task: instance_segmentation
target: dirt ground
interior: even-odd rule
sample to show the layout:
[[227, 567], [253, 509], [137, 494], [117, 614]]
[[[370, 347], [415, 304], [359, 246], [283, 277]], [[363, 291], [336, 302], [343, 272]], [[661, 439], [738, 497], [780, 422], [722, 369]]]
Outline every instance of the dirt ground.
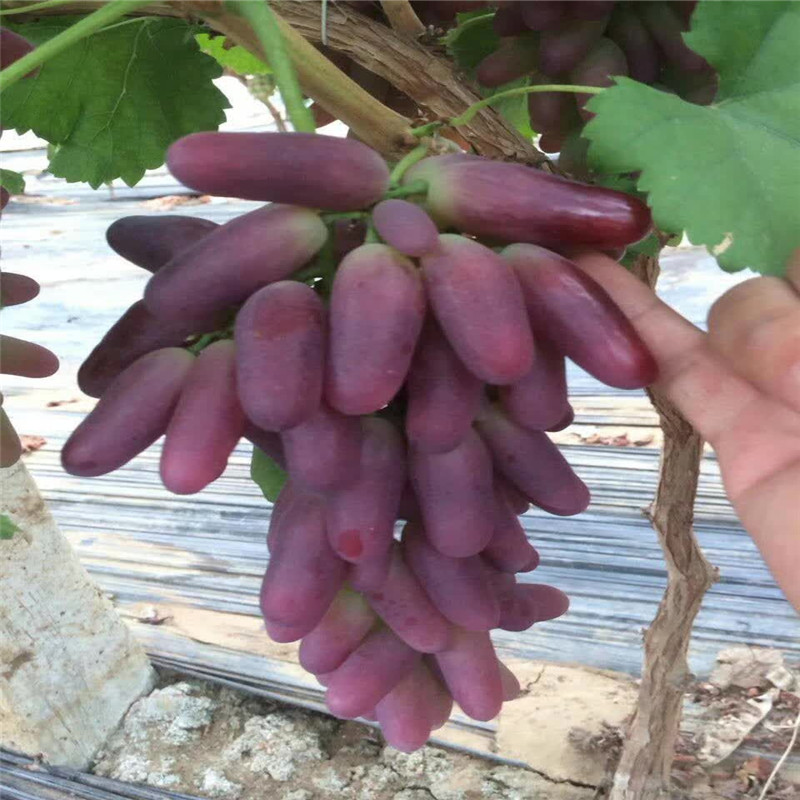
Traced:
[[[164, 673], [157, 689], [134, 704], [95, 762], [94, 773], [133, 783], [142, 783], [215, 800], [406, 800], [586, 800], [605, 796], [608, 781], [584, 779], [598, 774], [588, 766], [600, 762], [612, 767], [621, 745], [621, 727], [599, 722], [594, 730], [570, 729], [568, 753], [541, 754], [549, 772], [507, 765], [430, 745], [408, 756], [384, 744], [378, 731], [360, 723], [341, 721], [201, 681]], [[700, 765], [710, 749], [738, 748], [735, 738], [748, 738], [764, 752], [783, 749], [798, 711], [797, 694], [771, 687], [770, 724], [765, 727], [763, 708], [752, 702], [759, 689], [734, 683], [722, 687], [699, 683], [687, 696], [690, 723], [700, 735], [683, 734], [675, 764], [676, 800], [741, 800], [758, 797], [775, 761], [743, 752], [724, 759], [708, 770]], [[573, 684], [557, 702], [538, 702], [532, 717], [542, 729], [542, 714], [553, 722], [550, 730], [556, 740], [559, 708], [589, 705], [597, 699], [597, 686], [587, 681], [584, 697]], [[767, 796], [776, 800], [797, 800], [800, 785], [791, 780], [779, 775]], [[532, 727], [522, 710], [527, 706], [522, 698], [514, 726], [505, 725], [507, 738], [515, 728], [520, 734], [519, 747], [525, 749], [524, 733]], [[757, 707], [761, 717], [747, 720]], [[514, 747], [507, 740], [503, 752]]]

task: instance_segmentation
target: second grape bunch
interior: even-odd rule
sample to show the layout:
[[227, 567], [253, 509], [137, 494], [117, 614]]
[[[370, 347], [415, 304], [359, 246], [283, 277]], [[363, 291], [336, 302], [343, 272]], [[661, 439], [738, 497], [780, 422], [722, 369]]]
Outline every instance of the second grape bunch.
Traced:
[[489, 633], [494, 628], [518, 631], [565, 613], [569, 602], [557, 588], [518, 579], [540, 563], [518, 518], [533, 504], [555, 515], [578, 514], [590, 503], [588, 490], [547, 434], [572, 422], [564, 361], [571, 359], [600, 380], [619, 388], [640, 388], [655, 379], [655, 363], [627, 320], [604, 291], [567, 257], [577, 248], [616, 250], [644, 237], [651, 230], [648, 208], [627, 195], [463, 153], [425, 158], [393, 185], [384, 159], [358, 141], [300, 133], [210, 133], [188, 136], [171, 147], [168, 163], [175, 177], [197, 191], [270, 203], [220, 226], [192, 217], [130, 217], [112, 224], [107, 239], [117, 253], [153, 273], [142, 299], [129, 308], [88, 357], [79, 371], [80, 387], [100, 400], [63, 447], [62, 464], [73, 474], [96, 477], [121, 467], [165, 434], [160, 470], [166, 487], [179, 494], [198, 492], [221, 475], [237, 442], [246, 436], [289, 475], [273, 509], [267, 540], [270, 558], [260, 594], [268, 634], [278, 642], [300, 642], [300, 661], [326, 688], [327, 707], [339, 717], [376, 719], [390, 744], [407, 751], [419, 748], [450, 715], [453, 700], [474, 719], [490, 720], [520, 687], [497, 657]]

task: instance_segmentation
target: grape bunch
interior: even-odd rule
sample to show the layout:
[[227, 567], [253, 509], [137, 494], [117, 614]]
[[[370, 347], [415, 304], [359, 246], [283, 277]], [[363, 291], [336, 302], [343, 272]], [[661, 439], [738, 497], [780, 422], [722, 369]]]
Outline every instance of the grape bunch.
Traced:
[[[612, 84], [612, 76], [625, 76], [676, 93], [687, 100], [702, 104], [712, 102], [716, 89], [716, 73], [704, 58], [690, 49], [683, 40], [682, 33], [689, 28], [690, 19], [697, 2], [693, 0], [618, 2], [599, 0], [518, 0], [500, 3], [492, 24], [500, 39], [500, 45], [477, 66], [476, 77], [482, 86], [494, 88], [529, 75], [531, 85], [566, 84], [604, 87]], [[542, 135], [539, 146], [547, 152], [559, 151], [570, 134], [576, 134], [591, 115], [584, 107], [591, 95], [557, 92], [537, 92], [527, 96], [532, 128]]]
[[613, 387], [634, 388], [653, 382], [656, 365], [629, 323], [607, 294], [566, 256], [577, 248], [612, 250], [643, 238], [652, 225], [647, 207], [628, 195], [555, 177], [525, 166], [459, 153], [424, 158], [393, 180], [384, 159], [359, 141], [302, 133], [202, 133], [181, 139], [169, 149], [168, 167], [183, 184], [204, 193], [270, 202], [223, 225], [178, 216], [123, 218], [110, 227], [107, 240], [116, 252], [153, 273], [141, 300], [131, 306], [86, 359], [79, 372], [80, 387], [100, 400], [63, 446], [63, 465], [73, 475], [96, 476], [115, 470], [165, 434], [161, 463], [162, 482], [175, 493], [195, 493], [222, 474], [235, 443], [245, 436], [285, 469], [288, 476], [273, 509], [267, 539], [270, 557], [259, 600], [269, 635], [278, 642], [300, 642], [300, 663], [327, 687], [327, 706], [337, 717], [377, 719], [392, 746], [416, 750], [448, 718], [454, 700], [469, 717], [489, 721], [520, 686], [497, 657], [489, 634], [493, 628], [518, 631], [565, 613], [569, 601], [557, 588], [517, 580], [540, 562], [518, 519], [531, 503], [555, 515], [573, 515], [587, 508], [590, 493], [547, 435], [572, 421], [565, 376], [566, 357]]

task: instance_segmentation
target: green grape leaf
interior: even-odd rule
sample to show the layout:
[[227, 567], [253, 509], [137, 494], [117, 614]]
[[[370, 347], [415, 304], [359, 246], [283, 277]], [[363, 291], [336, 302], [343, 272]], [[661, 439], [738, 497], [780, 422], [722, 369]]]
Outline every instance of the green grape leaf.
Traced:
[[195, 36], [196, 41], [203, 52], [215, 59], [221, 67], [230, 69], [240, 75], [254, 75], [271, 74], [272, 70], [267, 64], [240, 45], [235, 45], [231, 47], [226, 47], [227, 40], [225, 36], [213, 35], [206, 33], [200, 33]]
[[23, 194], [25, 189], [25, 181], [23, 176], [19, 173], [8, 169], [0, 168], [0, 187], [4, 188], [11, 194]]
[[278, 464], [259, 448], [254, 445], [251, 461], [251, 478], [259, 487], [267, 500], [274, 503], [287, 479], [287, 474]]
[[20, 530], [18, 526], [5, 514], [0, 514], [0, 540], [8, 540], [12, 539], [16, 532]]
[[685, 231], [692, 243], [705, 245], [727, 272], [749, 267], [765, 274], [781, 275], [791, 251], [800, 245], [800, 59], [796, 58], [800, 34], [800, 3], [786, 2], [699, 3], [685, 41], [718, 69], [720, 83], [717, 97], [711, 106], [698, 106], [626, 78], [591, 100], [589, 108], [597, 114], [583, 133], [591, 140], [590, 159], [605, 171], [639, 172], [638, 189], [647, 193], [656, 224], [666, 231]]
[[499, 45], [500, 40], [493, 28], [494, 13], [487, 13], [484, 9], [457, 15], [457, 25], [448, 32], [443, 41], [449, 53], [459, 67], [471, 75], [481, 60], [496, 50]]
[[[222, 73], [218, 63], [201, 52], [193, 35], [194, 29], [182, 20], [143, 17], [114, 26], [88, 37], [45, 63], [36, 76], [17, 83], [3, 92], [3, 124], [23, 133], [29, 130], [57, 146], [49, 168], [53, 174], [69, 181], [86, 181], [94, 188], [120, 177], [130, 186], [138, 182], [147, 170], [163, 165], [167, 147], [177, 139], [194, 131], [215, 130], [225, 118], [226, 98], [211, 81]], [[12, 27], [36, 45], [49, 39], [72, 25], [77, 17], [51, 17]]]

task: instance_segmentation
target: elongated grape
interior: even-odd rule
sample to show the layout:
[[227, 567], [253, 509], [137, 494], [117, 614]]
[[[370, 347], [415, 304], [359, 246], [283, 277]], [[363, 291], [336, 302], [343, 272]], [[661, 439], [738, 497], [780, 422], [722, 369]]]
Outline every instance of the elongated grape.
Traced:
[[343, 259], [348, 253], [360, 246], [364, 243], [367, 227], [364, 220], [336, 220], [332, 227], [332, 245], [334, 257], [337, 263]]
[[606, 18], [596, 20], [568, 19], [561, 24], [543, 31], [540, 39], [538, 65], [540, 70], [547, 75], [557, 75], [568, 72], [580, 62], [589, 51], [596, 40], [602, 35], [606, 25]]
[[507, 702], [516, 699], [519, 695], [521, 691], [521, 687], [519, 681], [513, 673], [502, 661], [498, 661], [498, 666], [500, 674], [503, 692], [503, 700]]
[[[5, 187], [0, 187], [0, 213], [6, 207], [10, 199], [10, 194]], [[0, 128], [0, 135], [2, 132], [2, 128]]]
[[402, 680], [376, 705], [375, 714], [385, 740], [389, 745], [402, 752], [411, 753], [424, 745], [431, 733], [432, 724], [431, 705], [437, 702], [438, 692], [435, 680], [421, 660], [408, 675]]
[[514, 36], [526, 32], [528, 28], [525, 23], [521, 11], [524, 4], [517, 2], [511, 2], [499, 7], [492, 21], [493, 27], [496, 34], [501, 37]]
[[410, 473], [420, 507], [426, 535], [435, 548], [445, 555], [458, 558], [474, 555], [481, 551], [491, 539], [493, 528], [492, 462], [488, 452], [478, 436], [472, 430], [457, 447], [447, 453], [435, 454], [412, 451], [410, 455]]
[[607, 32], [608, 36], [620, 46], [625, 55], [630, 76], [636, 80], [645, 83], [652, 83], [657, 80], [660, 68], [658, 47], [642, 21], [633, 8], [624, 3], [618, 3], [612, 15]]
[[179, 320], [212, 330], [217, 326], [220, 313], [227, 313], [261, 287], [285, 278], [302, 266], [320, 249], [327, 237], [327, 229], [317, 214], [307, 209], [281, 205], [269, 205], [234, 219], [206, 235], [194, 246], [184, 250], [174, 257], [151, 278], [145, 290], [145, 301], [149, 309], [161, 319]]
[[12, 306], [25, 303], [36, 297], [39, 293], [40, 289], [38, 282], [25, 275], [7, 272], [0, 273], [0, 307]]
[[555, 26], [561, 22], [572, 3], [567, 3], [556, 0], [536, 0], [536, 2], [522, 2], [514, 5], [519, 5], [522, 18], [526, 26], [532, 31], [542, 31]]
[[405, 677], [412, 672], [420, 658], [420, 654], [407, 645], [389, 629], [378, 629], [369, 634], [343, 664], [327, 676], [326, 703], [331, 713], [340, 718], [355, 718], [368, 713]]
[[538, 58], [538, 51], [535, 39], [529, 35], [521, 35], [503, 40], [498, 48], [482, 60], [476, 70], [476, 78], [481, 85], [488, 87], [496, 87], [517, 79], [523, 76], [536, 66]]
[[166, 321], [155, 317], [147, 308], [144, 301], [140, 300], [131, 305], [120, 318], [106, 333], [79, 368], [77, 378], [80, 390], [91, 397], [100, 397], [117, 376], [140, 357], [155, 350], [180, 345], [197, 330], [181, 321]]
[[556, 432], [564, 430], [574, 422], [575, 416], [574, 411], [570, 405], [565, 413], [565, 414], [556, 424], [552, 425], [546, 429], [549, 432]]
[[399, 638], [419, 652], [434, 653], [444, 650], [450, 643], [451, 626], [442, 614], [431, 601], [415, 575], [406, 564], [398, 546], [394, 544], [389, 570], [381, 586], [365, 593], [374, 610]]
[[453, 704], [453, 699], [445, 683], [442, 675], [434, 656], [423, 657], [423, 662], [426, 666], [434, 682], [436, 693], [430, 698], [428, 712], [432, 730], [437, 730], [444, 726], [448, 721], [452, 712]]
[[688, 71], [700, 71], [707, 70], [709, 66], [707, 61], [700, 55], [689, 48], [683, 39], [682, 32], [684, 25], [682, 19], [667, 2], [650, 2], [637, 5], [637, 10], [649, 32], [657, 43], [666, 60], [680, 69]]
[[574, 17], [579, 19], [594, 20], [604, 19], [613, 9], [615, 5], [614, 0], [571, 0], [568, 4], [569, 13]]
[[[4, 69], [34, 49], [34, 45], [23, 37], [7, 28], [0, 28], [0, 69]], [[29, 77], [34, 73], [32, 72], [24, 77]]]
[[554, 587], [541, 584], [517, 584], [507, 596], [501, 607], [501, 613], [499, 627], [504, 630], [519, 632], [529, 629], [534, 624], [556, 618], [566, 613], [569, 607], [569, 599], [564, 593]]
[[393, 538], [393, 531], [401, 495], [406, 478], [404, 445], [401, 435], [389, 421], [377, 418], [364, 418], [362, 422], [362, 440], [358, 480], [332, 494], [327, 503], [327, 527], [332, 547], [346, 560], [355, 563], [378, 559], [390, 549]]
[[421, 259], [428, 296], [437, 320], [456, 353], [470, 371], [482, 380], [498, 384], [514, 383], [531, 368], [534, 350], [533, 340], [518, 282], [513, 273], [493, 251], [477, 242], [458, 235], [446, 234], [439, 237], [439, 247]]
[[[572, 129], [578, 126], [580, 122], [575, 105], [574, 96], [564, 92], [537, 92], [529, 95], [527, 100], [531, 126], [537, 131], [550, 137], [563, 137]], [[540, 85], [558, 83], [552, 77], [543, 75], [537, 72], [531, 76], [531, 85]]]
[[454, 644], [447, 650], [436, 655], [436, 659], [452, 696], [464, 712], [471, 718], [482, 721], [487, 721], [495, 717], [500, 711], [503, 700], [503, 687], [497, 658], [488, 633], [469, 631], [457, 629]]
[[3, 373], [33, 378], [47, 377], [53, 374], [58, 370], [59, 364], [58, 358], [47, 348], [29, 341], [6, 335], [1, 335], [0, 340], [0, 363]]
[[627, 194], [563, 179], [523, 165], [490, 161], [478, 158], [440, 163], [434, 157], [421, 162], [407, 172], [404, 180], [413, 180], [416, 174], [424, 175], [429, 183], [427, 207], [438, 223], [455, 227], [466, 233], [501, 241], [559, 245], [566, 243], [606, 249], [629, 244], [643, 238], [651, 228], [650, 212], [644, 204]]
[[282, 281], [260, 289], [249, 298], [237, 316], [235, 328], [238, 391], [244, 411], [251, 421], [263, 430], [282, 430], [299, 425], [316, 413], [320, 405], [324, 367], [325, 334], [324, 329], [324, 307], [318, 295], [306, 285], [292, 281]]
[[292, 516], [290, 512], [296, 504], [303, 502], [306, 492], [295, 485], [291, 478], [287, 478], [280, 490], [271, 512], [267, 537], [267, 546], [270, 551], [275, 549], [279, 540], [285, 535], [286, 528], [281, 528], [282, 520], [291, 520]]
[[379, 201], [389, 185], [389, 169], [379, 154], [362, 143], [337, 137], [294, 132], [290, 133], [195, 133], [180, 139], [170, 147], [167, 157], [168, 168], [178, 180], [196, 190], [209, 194], [343, 211], [363, 208]]
[[522, 526], [501, 489], [495, 488], [495, 525], [492, 536], [481, 554], [492, 566], [503, 572], [514, 573], [531, 571], [539, 565], [539, 554], [529, 542]]
[[271, 549], [270, 560], [261, 589], [260, 604], [263, 615], [267, 620], [292, 629], [294, 640], [309, 633], [318, 625], [341, 588], [346, 576], [347, 567], [330, 548], [325, 531], [325, 514], [322, 500], [306, 493], [300, 502], [293, 503], [281, 518], [278, 534]]
[[355, 249], [342, 261], [337, 270], [330, 301], [330, 339], [326, 389], [326, 398], [332, 407], [345, 414], [367, 414], [379, 410], [393, 398], [404, 382], [424, 318], [425, 301], [422, 283], [412, 262], [386, 245], [368, 244]]
[[505, 249], [502, 254], [517, 273], [534, 327], [543, 331], [554, 346], [599, 380], [609, 385], [627, 389], [640, 388], [654, 381], [657, 374], [657, 365], [631, 323], [599, 284], [595, 282], [570, 261], [546, 249], [531, 245], [515, 245]]
[[446, 452], [456, 447], [466, 436], [477, 413], [483, 394], [483, 383], [464, 366], [434, 320], [429, 316], [422, 333], [406, 381], [407, 403], [405, 418], [406, 434], [411, 444], [421, 452]]
[[304, 669], [314, 674], [331, 672], [338, 668], [360, 644], [377, 621], [376, 615], [362, 595], [347, 588], [343, 588], [339, 592], [319, 624], [303, 638], [299, 648], [299, 660]]
[[520, 515], [525, 513], [530, 507], [530, 502], [523, 492], [506, 480], [501, 476], [496, 476], [496, 485], [506, 499], [515, 515]]
[[566, 416], [570, 409], [567, 394], [566, 372], [564, 356], [543, 336], [538, 336], [537, 341], [537, 351], [531, 370], [517, 382], [501, 389], [502, 403], [508, 414], [513, 420], [524, 427], [534, 430], [546, 430], [560, 423]]
[[402, 548], [405, 559], [426, 593], [440, 613], [452, 623], [468, 630], [490, 630], [498, 624], [500, 611], [498, 603], [486, 576], [486, 570], [480, 557], [454, 558], [443, 555], [428, 543], [420, 526], [408, 525], [404, 531]]
[[506, 478], [516, 486], [539, 507], [553, 514], [567, 516], [579, 513], [587, 507], [590, 499], [588, 489], [573, 471], [558, 449], [544, 433], [525, 429], [515, 424], [496, 407], [485, 409], [478, 423], [478, 430], [490, 449], [496, 469]]
[[178, 494], [190, 494], [199, 491], [222, 475], [227, 465], [229, 457], [243, 433], [245, 420], [236, 391], [235, 360], [234, 342], [227, 340], [213, 343], [200, 353], [190, 371], [169, 424], [162, 452], [160, 470], [163, 483], [169, 490]]
[[430, 251], [437, 245], [438, 231], [434, 223], [421, 207], [413, 203], [400, 199], [388, 199], [375, 206], [372, 212], [372, 220], [378, 234], [389, 245], [407, 256], [418, 257]]
[[126, 369], [110, 384], [93, 410], [79, 425], [64, 445], [61, 458], [65, 470], [71, 474], [86, 477], [92, 477], [108, 473], [122, 466], [151, 445], [165, 432], [195, 358], [190, 352], [179, 348], [165, 348], [143, 356]]
[[297, 482], [309, 489], [319, 491], [331, 491], [353, 482], [358, 474], [361, 439], [361, 429], [358, 419], [340, 414], [322, 403], [314, 414], [301, 424], [283, 431], [281, 440], [289, 472]]
[[262, 430], [245, 419], [244, 437], [254, 445], [260, 449], [265, 453], [283, 469], [287, 468], [282, 445], [280, 435], [276, 433]]
[[181, 251], [196, 244], [198, 240], [219, 227], [216, 223], [204, 219], [180, 215], [134, 215], [117, 219], [106, 231], [106, 238], [109, 245], [116, 253], [137, 266], [154, 273]]
[[[624, 53], [618, 45], [610, 39], [605, 37], [600, 37], [585, 56], [572, 70], [570, 74], [570, 82], [577, 85], [596, 86], [603, 87], [613, 85], [612, 76], [628, 76], [627, 60]], [[584, 107], [593, 95], [581, 93], [575, 96], [581, 116], [585, 119], [589, 119], [595, 115], [588, 111]]]

